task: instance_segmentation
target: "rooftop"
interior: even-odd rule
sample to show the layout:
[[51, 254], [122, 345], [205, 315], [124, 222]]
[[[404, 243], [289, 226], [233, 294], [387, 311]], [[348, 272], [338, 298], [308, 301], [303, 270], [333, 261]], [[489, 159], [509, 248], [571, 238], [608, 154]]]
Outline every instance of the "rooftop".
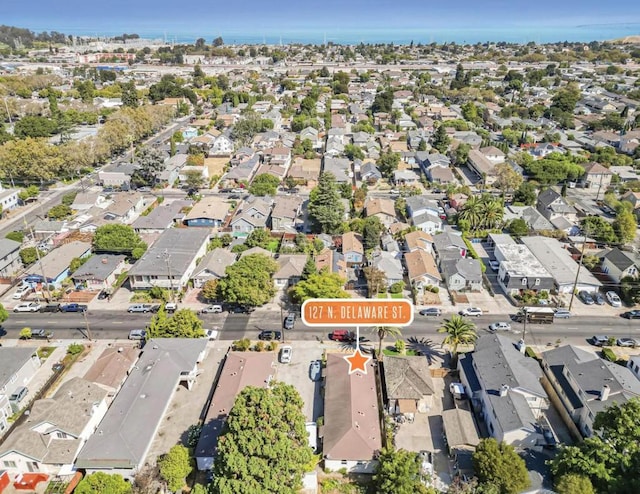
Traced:
[[36, 348], [30, 348], [6, 347], [0, 347], [0, 388], [10, 383], [11, 378], [36, 354]]
[[71, 275], [74, 280], [106, 280], [111, 273], [126, 259], [126, 255], [102, 254], [96, 254], [89, 259]]

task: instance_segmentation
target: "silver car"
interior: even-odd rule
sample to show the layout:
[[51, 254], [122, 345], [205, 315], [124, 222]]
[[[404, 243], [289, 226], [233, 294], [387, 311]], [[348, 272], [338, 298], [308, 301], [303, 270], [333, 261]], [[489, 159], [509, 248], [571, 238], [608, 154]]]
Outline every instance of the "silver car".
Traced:
[[511, 325], [507, 322], [497, 322], [489, 325], [489, 329], [491, 332], [502, 331], [510, 331], [511, 329]]

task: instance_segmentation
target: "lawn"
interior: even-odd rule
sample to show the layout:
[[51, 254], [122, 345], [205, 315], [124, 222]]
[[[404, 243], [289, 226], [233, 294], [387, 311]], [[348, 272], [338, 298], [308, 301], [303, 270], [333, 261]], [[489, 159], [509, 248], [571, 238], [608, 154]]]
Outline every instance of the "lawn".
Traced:
[[382, 293], [377, 295], [378, 298], [381, 299], [391, 298], [392, 299], [400, 299], [404, 298], [402, 293]]
[[38, 348], [37, 353], [38, 357], [42, 360], [46, 360], [55, 350], [55, 347], [42, 347]]
[[383, 349], [383, 354], [387, 356], [420, 356], [418, 352], [414, 350], [410, 349], [407, 349], [405, 353], [403, 354], [397, 352], [396, 350], [388, 348], [389, 349]]
[[279, 241], [277, 240], [271, 240], [267, 245], [266, 249], [272, 252], [277, 252], [279, 245]]

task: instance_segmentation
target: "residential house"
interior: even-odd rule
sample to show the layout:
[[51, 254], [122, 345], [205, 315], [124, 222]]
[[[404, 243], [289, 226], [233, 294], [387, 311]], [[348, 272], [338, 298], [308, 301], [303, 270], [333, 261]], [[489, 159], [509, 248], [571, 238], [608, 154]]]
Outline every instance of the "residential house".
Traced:
[[333, 158], [325, 156], [323, 172], [333, 174], [337, 183], [345, 183], [352, 184], [352, 180], [353, 174], [351, 160], [344, 158]]
[[629, 368], [599, 357], [595, 354], [581, 349], [572, 345], [564, 345], [541, 353], [541, 364], [545, 374], [554, 388], [560, 401], [583, 435], [588, 438], [594, 434], [593, 422], [597, 414], [613, 404], [622, 405], [631, 399], [640, 397], [640, 382]]
[[506, 224], [511, 220], [516, 219], [523, 219], [531, 231], [535, 231], [550, 230], [554, 230], [554, 225], [541, 214], [538, 210], [531, 206], [518, 206], [510, 205], [505, 206], [503, 219]]
[[505, 153], [499, 149], [494, 146], [489, 146], [485, 147], [479, 148], [479, 152], [485, 156], [489, 161], [495, 164], [503, 163], [505, 161], [506, 157]]
[[540, 236], [533, 237], [522, 237], [521, 241], [533, 254], [544, 268], [553, 276], [555, 285], [554, 288], [558, 293], [571, 293], [575, 290], [591, 292], [596, 292], [602, 287], [602, 283], [592, 274], [586, 269], [580, 269], [579, 265], [572, 257], [570, 253], [557, 239]]
[[60, 221], [40, 220], [32, 224], [31, 227], [34, 237], [37, 241], [47, 240], [53, 236], [69, 231], [69, 226], [66, 221]]
[[209, 180], [210, 177], [209, 172], [209, 166], [189, 165], [184, 165], [178, 172], [178, 179], [182, 187], [183, 186], [189, 186], [190, 175], [191, 176], [199, 177], [203, 188], [208, 188]]
[[386, 233], [381, 236], [381, 246], [384, 251], [389, 252], [400, 252], [401, 250], [399, 243], [393, 237], [390, 233]]
[[124, 224], [130, 224], [135, 220], [142, 211], [144, 204], [144, 198], [142, 194], [137, 192], [121, 192], [112, 195], [111, 201], [104, 209], [105, 213], [105, 217], [111, 221], [117, 221]]
[[393, 183], [399, 185], [408, 186], [415, 185], [419, 183], [420, 179], [417, 173], [412, 170], [395, 170], [393, 173]]
[[319, 137], [319, 131], [313, 127], [309, 126], [301, 130], [299, 134], [300, 140], [301, 142], [308, 138], [311, 141], [313, 149], [316, 150], [320, 150], [322, 147], [322, 141]]
[[320, 159], [304, 159], [300, 157], [294, 158], [294, 160], [289, 170], [288, 176], [294, 179], [297, 184], [312, 188], [316, 186], [320, 173], [322, 163]]
[[296, 220], [300, 214], [303, 200], [299, 195], [290, 195], [288, 196], [277, 196], [271, 214], [271, 231], [295, 231]]
[[[96, 432], [89, 438], [77, 457], [75, 464], [75, 469], [83, 469], [88, 473], [99, 471], [110, 473], [117, 473], [128, 479], [132, 479], [145, 464], [153, 440], [179, 386], [184, 385], [189, 391], [201, 371], [197, 366], [205, 357], [207, 343], [206, 339], [174, 338], [162, 338], [148, 340], [141, 356], [113, 401], [106, 414], [98, 426]], [[188, 391], [183, 390], [179, 401], [189, 400], [188, 396], [181, 396]]]
[[95, 206], [103, 208], [107, 205], [108, 201], [106, 197], [103, 193], [99, 192], [89, 191], [78, 193], [70, 207], [75, 211], [85, 211], [90, 209]]
[[20, 191], [17, 189], [4, 189], [0, 183], [0, 205], [3, 211], [7, 211], [15, 208], [20, 203], [19, 196]]
[[438, 216], [439, 212], [439, 207], [438, 202], [434, 200], [422, 195], [418, 195], [414, 196], [406, 197], [407, 212], [410, 218], [420, 214], [428, 212], [434, 214], [432, 215]]
[[383, 367], [387, 412], [391, 415], [407, 415], [411, 416], [416, 413], [426, 413], [433, 405], [435, 389], [431, 376], [428, 359], [418, 356], [385, 356]]
[[401, 263], [402, 256], [399, 252], [375, 251], [372, 256], [370, 261], [370, 265], [383, 272], [386, 278], [387, 287], [391, 287], [394, 283], [403, 282], [404, 278], [402, 262]]
[[232, 228], [233, 234], [235, 237], [247, 236], [255, 229], [262, 228], [266, 228], [271, 212], [271, 208], [274, 201], [270, 198], [263, 198], [255, 196], [249, 196], [238, 208], [230, 224]]
[[224, 225], [231, 208], [231, 202], [220, 196], [204, 196], [197, 202], [193, 206], [184, 218], [183, 223], [189, 227], [196, 227], [219, 228]]
[[273, 129], [278, 130], [282, 127], [283, 118], [281, 113], [277, 109], [273, 109], [263, 114], [262, 118], [269, 120], [273, 123]]
[[364, 249], [362, 241], [362, 236], [353, 232], [347, 232], [342, 235], [342, 254], [343, 254], [348, 267], [358, 267], [362, 265], [364, 261]]
[[640, 260], [635, 253], [621, 250], [617, 247], [615, 247], [603, 255], [602, 259], [601, 270], [613, 281], [619, 284], [624, 277], [639, 277]]
[[42, 281], [42, 276], [46, 276], [46, 283], [59, 288], [63, 280], [69, 276], [70, 272], [70, 264], [73, 259], [86, 257], [91, 254], [91, 244], [86, 242], [75, 241], [64, 244], [48, 253], [35, 265], [28, 269], [28, 275], [38, 278]]
[[360, 177], [361, 181], [370, 184], [374, 184], [378, 182], [382, 178], [382, 174], [374, 162], [369, 161], [363, 164], [360, 170]]
[[411, 220], [413, 225], [420, 230], [433, 235], [443, 230], [443, 221], [438, 214], [434, 214], [430, 211], [426, 211], [412, 216]]
[[164, 163], [164, 169], [156, 176], [156, 182], [162, 184], [174, 184], [179, 178], [179, 171], [186, 165], [187, 159], [187, 154], [180, 153], [166, 159]]
[[464, 205], [467, 201], [469, 196], [463, 193], [454, 193], [456, 194], [452, 194], [449, 198], [449, 202], [450, 206], [456, 210], [460, 210]]
[[627, 192], [621, 196], [620, 200], [629, 202], [631, 204], [634, 211], [640, 208], [640, 192], [629, 191]]
[[252, 255], [263, 255], [271, 258], [274, 257], [274, 253], [268, 250], [258, 246], [254, 247], [253, 247], [246, 250], [241, 253], [239, 259], [241, 259], [247, 256]]
[[209, 157], [220, 156], [229, 156], [233, 153], [234, 147], [234, 143], [226, 134], [222, 134], [217, 136], [209, 149], [208, 155]]
[[581, 180], [590, 188], [605, 191], [610, 186], [614, 173], [614, 172], [600, 164], [595, 162], [590, 162], [581, 165], [586, 170]]
[[560, 217], [564, 218], [570, 222], [575, 222], [577, 219], [577, 212], [575, 208], [567, 203], [563, 197], [557, 192], [551, 188], [547, 188], [541, 192], [538, 196], [536, 207], [541, 214], [553, 224], [555, 224], [554, 221]]
[[367, 218], [374, 216], [378, 218], [382, 224], [387, 228], [396, 221], [395, 205], [393, 199], [383, 198], [367, 198], [365, 205], [365, 214]]
[[227, 353], [208, 408], [194, 453], [198, 471], [212, 470], [217, 448], [217, 441], [223, 429], [229, 413], [232, 408], [239, 393], [248, 386], [266, 388], [275, 376], [275, 352], [236, 352], [232, 351]]
[[444, 279], [449, 290], [454, 291], [481, 291], [483, 282], [481, 264], [480, 260], [468, 258], [462, 258], [458, 259], [449, 259], [441, 261], [440, 265]]
[[325, 269], [329, 272], [337, 274], [346, 280], [348, 277], [348, 269], [343, 254], [331, 248], [326, 247], [313, 258], [318, 271]]
[[11, 277], [22, 265], [21, 259], [19, 255], [22, 245], [21, 243], [7, 238], [2, 238], [0, 241], [0, 277], [7, 278]]
[[234, 166], [223, 176], [222, 181], [226, 183], [231, 182], [239, 183], [252, 181], [260, 165], [260, 156], [256, 154], [248, 159], [241, 162], [235, 166]]
[[436, 286], [440, 285], [442, 278], [432, 255], [422, 250], [418, 249], [404, 254], [405, 264], [411, 285], [421, 292], [429, 285]]
[[84, 264], [73, 273], [71, 277], [75, 286], [82, 285], [88, 290], [92, 291], [111, 290], [117, 278], [126, 268], [126, 255], [104, 254], [97, 254], [88, 259]]
[[307, 254], [280, 254], [276, 260], [279, 269], [274, 273], [273, 278], [276, 288], [280, 289], [284, 289], [295, 284], [300, 281], [307, 259]]
[[548, 396], [541, 384], [542, 372], [537, 361], [526, 356], [516, 349], [512, 339], [497, 334], [483, 334], [477, 339], [474, 351], [463, 355], [458, 362], [458, 370], [467, 395], [471, 397], [473, 408], [480, 414], [487, 427], [489, 434], [499, 442], [504, 442], [519, 449], [531, 448], [544, 443], [544, 438], [538, 426], [539, 419], [549, 407]]
[[409, 252], [416, 250], [422, 250], [430, 254], [433, 254], [434, 237], [427, 233], [420, 230], [418, 230], [407, 233], [404, 238], [405, 246], [405, 250]]
[[27, 417], [9, 436], [0, 447], [0, 461], [9, 472], [16, 474], [31, 472], [39, 472], [51, 475], [70, 475], [74, 473], [74, 461], [78, 453], [107, 411], [107, 391], [89, 381], [79, 377], [73, 377], [62, 384], [55, 394], [48, 398], [40, 399], [34, 402]]
[[475, 172], [485, 185], [492, 185], [497, 179], [495, 171], [495, 163], [490, 160], [478, 150], [473, 149], [469, 151], [467, 164], [471, 170]]
[[107, 391], [107, 396], [108, 400], [112, 400], [120, 389], [128, 375], [133, 369], [133, 367], [138, 358], [140, 351], [137, 347], [124, 345], [121, 344], [116, 346], [111, 346], [105, 349], [98, 357], [91, 367], [87, 371], [83, 377], [87, 381], [92, 382]]
[[446, 231], [433, 236], [433, 245], [436, 257], [436, 258], [440, 264], [445, 260], [457, 260], [467, 256], [468, 248], [461, 235], [450, 231]]
[[186, 200], [176, 200], [168, 203], [166, 201], [154, 208], [148, 215], [138, 217], [131, 225], [135, 232], [139, 234], [156, 234], [161, 233], [165, 230], [183, 222], [185, 215], [184, 211], [192, 206], [192, 201]]
[[215, 248], [206, 254], [199, 262], [192, 276], [193, 283], [195, 288], [201, 288], [208, 280], [218, 280], [226, 276], [226, 268], [235, 262], [237, 255], [229, 250], [222, 248]]
[[281, 147], [274, 147], [264, 150], [263, 155], [263, 159], [265, 163], [268, 163], [274, 166], [278, 166], [284, 169], [283, 176], [289, 168], [291, 164], [291, 150], [290, 148], [279, 146]]
[[8, 418], [14, 414], [8, 399], [19, 387], [28, 385], [41, 365], [41, 361], [37, 354], [37, 348], [6, 347], [0, 347], [0, 437], [8, 429], [9, 425]]
[[149, 289], [155, 286], [168, 289], [179, 290], [186, 286], [195, 269], [197, 260], [206, 254], [210, 233], [205, 229], [171, 228], [162, 233], [155, 242], [133, 266], [128, 273], [130, 285], [133, 290], [144, 289]]
[[105, 187], [122, 187], [129, 188], [131, 179], [131, 175], [126, 173], [123, 171], [108, 171], [100, 170], [98, 173], [98, 182]]
[[344, 469], [349, 473], [374, 473], [378, 464], [377, 458], [382, 446], [381, 427], [375, 376], [375, 367], [370, 360], [366, 365], [366, 373], [359, 370], [349, 373], [349, 364], [342, 354], [327, 353], [325, 374], [324, 424], [320, 429], [320, 434], [323, 440], [323, 452], [324, 468], [329, 471], [338, 471]]

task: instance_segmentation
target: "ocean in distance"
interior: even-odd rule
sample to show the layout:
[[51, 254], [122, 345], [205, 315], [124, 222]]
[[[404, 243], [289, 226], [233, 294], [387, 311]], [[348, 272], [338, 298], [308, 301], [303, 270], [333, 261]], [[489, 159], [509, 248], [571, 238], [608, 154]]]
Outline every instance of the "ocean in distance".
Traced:
[[625, 23], [623, 24], [595, 24], [572, 26], [557, 26], [457, 28], [391, 29], [359, 29], [315, 28], [295, 30], [290, 28], [276, 29], [272, 27], [262, 32], [258, 30], [249, 33], [238, 30], [181, 28], [171, 26], [164, 30], [162, 26], [154, 27], [145, 26], [138, 29], [118, 29], [114, 27], [97, 29], [73, 27], [63, 25], [28, 27], [36, 32], [54, 30], [72, 35], [101, 37], [116, 36], [125, 33], [136, 33], [144, 38], [165, 40], [176, 43], [192, 43], [198, 38], [205, 38], [209, 44], [213, 38], [221, 36], [228, 45], [251, 44], [321, 44], [325, 42], [346, 45], [386, 43], [406, 45], [412, 42], [426, 44], [434, 42], [443, 43], [471, 44], [489, 42], [534, 43], [541, 44], [567, 41], [574, 42], [585, 42], [611, 40], [633, 35], [640, 35], [640, 23]]

